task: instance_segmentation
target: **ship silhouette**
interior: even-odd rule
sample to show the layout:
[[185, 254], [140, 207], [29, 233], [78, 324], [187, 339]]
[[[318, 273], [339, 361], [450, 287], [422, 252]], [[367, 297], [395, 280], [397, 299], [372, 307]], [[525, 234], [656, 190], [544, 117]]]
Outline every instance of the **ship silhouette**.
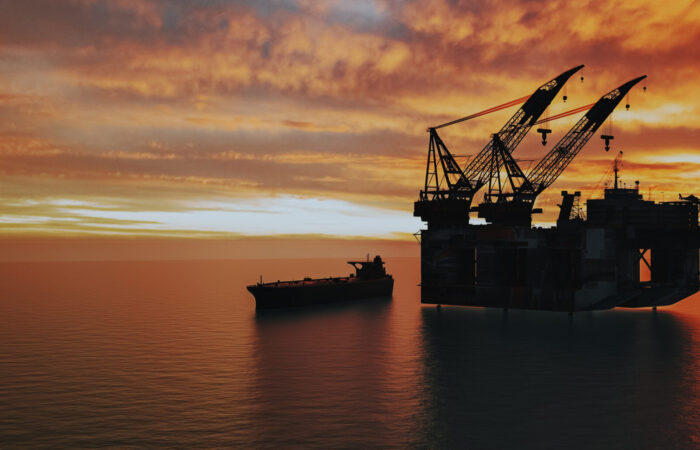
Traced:
[[265, 283], [261, 281], [256, 284], [247, 286], [247, 290], [255, 296], [256, 309], [267, 309], [296, 307], [371, 298], [386, 298], [392, 295], [394, 280], [392, 276], [386, 273], [384, 262], [378, 254], [372, 260], [368, 257], [366, 261], [348, 261], [355, 269], [355, 273], [345, 277], [333, 277], [313, 279], [308, 277], [298, 280], [269, 282]]
[[[539, 87], [532, 95], [428, 129], [430, 139], [424, 187], [414, 205], [414, 216], [420, 217], [428, 226], [420, 232], [421, 258], [421, 301], [425, 303], [567, 311], [606, 309], [617, 307], [655, 307], [675, 303], [698, 291], [698, 249], [700, 245], [697, 198], [692, 195], [680, 196], [678, 201], [656, 203], [641, 196], [638, 181], [633, 188], [621, 187], [618, 182], [619, 158], [615, 160], [615, 184], [604, 191], [603, 199], [588, 199], [585, 214], [580, 205], [580, 193], [563, 191], [558, 220], [554, 228], [532, 227], [532, 215], [543, 211], [534, 207], [538, 196], [553, 184], [632, 88], [647, 77], [642, 76], [629, 81], [602, 96], [598, 101], [552, 117], [540, 118], [568, 79], [583, 66], [577, 66], [565, 72]], [[519, 103], [524, 104], [513, 116], [466, 165], [460, 165], [436, 130]], [[512, 154], [533, 126], [585, 111], [584, 115], [527, 174]], [[609, 129], [602, 137], [607, 152], [614, 137]], [[476, 212], [485, 224], [470, 224], [469, 212]], [[471, 205], [481, 187], [485, 190], [483, 203]], [[539, 128], [544, 145], [551, 129]], [[639, 276], [645, 269], [651, 274], [647, 280]]]

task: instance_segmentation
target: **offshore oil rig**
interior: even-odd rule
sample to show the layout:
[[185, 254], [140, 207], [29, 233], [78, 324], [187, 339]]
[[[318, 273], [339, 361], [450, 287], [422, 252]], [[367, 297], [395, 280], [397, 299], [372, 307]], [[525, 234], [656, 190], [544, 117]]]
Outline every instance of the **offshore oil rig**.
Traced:
[[[414, 205], [414, 215], [427, 223], [427, 228], [420, 231], [421, 257], [421, 303], [566, 311], [596, 310], [618, 307], [655, 307], [675, 303], [697, 292], [699, 287], [698, 256], [700, 233], [698, 226], [698, 199], [692, 195], [658, 204], [641, 196], [638, 181], [634, 188], [620, 187], [618, 181], [618, 158], [615, 162], [615, 184], [604, 191], [604, 198], [587, 200], [585, 215], [580, 205], [580, 192], [563, 192], [556, 227], [532, 227], [532, 215], [543, 211], [534, 207], [538, 196], [552, 185], [635, 85], [647, 77], [641, 76], [625, 83], [602, 96], [597, 102], [549, 117], [540, 118], [568, 80], [584, 66], [577, 66], [563, 73], [539, 87], [533, 94], [448, 123], [428, 128], [429, 144], [424, 187]], [[521, 107], [490, 141], [464, 165], [460, 165], [438, 134], [439, 129], [521, 103]], [[533, 126], [586, 111], [583, 116], [526, 174], [512, 154]], [[470, 224], [470, 212], [476, 212], [485, 224]], [[551, 129], [537, 128], [544, 146]], [[613, 134], [600, 135], [608, 151]], [[482, 203], [472, 205], [476, 195], [484, 187]]]

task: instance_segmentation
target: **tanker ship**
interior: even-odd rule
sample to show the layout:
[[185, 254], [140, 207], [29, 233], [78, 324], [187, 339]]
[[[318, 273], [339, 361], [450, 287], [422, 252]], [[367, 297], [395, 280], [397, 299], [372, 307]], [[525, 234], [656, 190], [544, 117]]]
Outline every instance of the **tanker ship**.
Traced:
[[270, 282], [266, 283], [260, 282], [254, 285], [247, 286], [247, 290], [253, 294], [256, 304], [256, 309], [266, 309], [296, 307], [362, 299], [391, 297], [394, 283], [392, 275], [386, 273], [385, 264], [378, 254], [374, 259], [363, 261], [348, 261], [355, 269], [355, 273], [345, 277], [332, 277], [316, 279], [306, 278], [299, 280]]

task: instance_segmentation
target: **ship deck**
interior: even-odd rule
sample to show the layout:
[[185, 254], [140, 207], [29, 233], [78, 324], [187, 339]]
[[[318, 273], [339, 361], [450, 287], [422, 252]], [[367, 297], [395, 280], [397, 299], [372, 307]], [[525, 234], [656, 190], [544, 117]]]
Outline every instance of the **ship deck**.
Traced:
[[252, 286], [272, 288], [278, 287], [280, 288], [287, 287], [294, 287], [318, 285], [331, 285], [341, 283], [346, 283], [360, 281], [362, 279], [355, 277], [330, 277], [326, 278], [294, 280], [259, 283]]

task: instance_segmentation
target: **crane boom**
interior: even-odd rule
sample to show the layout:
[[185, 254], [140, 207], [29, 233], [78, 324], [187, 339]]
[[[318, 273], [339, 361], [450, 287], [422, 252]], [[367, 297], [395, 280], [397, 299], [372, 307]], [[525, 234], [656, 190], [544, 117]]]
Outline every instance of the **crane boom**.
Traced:
[[[510, 154], [538, 120], [569, 78], [584, 66], [580, 65], [563, 73], [541, 86], [529, 97], [515, 114], [492, 139], [463, 170], [456, 161], [438, 134], [436, 129], [457, 123], [522, 102], [523, 98], [517, 99], [502, 105], [428, 129], [430, 136], [424, 188], [420, 193], [419, 200], [414, 203], [414, 216], [419, 217], [433, 226], [443, 227], [460, 226], [468, 222], [471, 203], [474, 195], [489, 179], [489, 167], [509, 161]], [[493, 155], [500, 156], [497, 161], [492, 161]]]
[[[561, 74], [538, 88], [523, 105], [500, 130], [497, 134], [502, 147], [511, 154], [517, 146], [538, 120], [570, 77], [584, 66], [579, 65]], [[462, 194], [468, 196], [471, 201], [473, 194], [489, 181], [489, 168], [495, 142], [493, 138], [470, 162], [464, 169], [464, 173], [468, 181], [466, 185], [469, 191]]]
[[[590, 109], [526, 176], [516, 170], [517, 162], [503, 158], [512, 167], [505, 167], [511, 187], [510, 193], [505, 190], [506, 185], [500, 184], [500, 168], [492, 169], [489, 176], [498, 178], [499, 184], [495, 190], [491, 184], [484, 202], [478, 206], [479, 216], [494, 224], [517, 226], [530, 226], [532, 212], [541, 212], [532, 209], [538, 195], [550, 186], [561, 174], [604, 122], [632, 87], [647, 76], [641, 76], [624, 84], [601, 97]], [[603, 136], [607, 140], [613, 136]], [[518, 182], [517, 187], [512, 177]]]
[[532, 190], [531, 194], [537, 195], [549, 187], [562, 173], [592, 136], [604, 122], [624, 97], [637, 83], [646, 78], [645, 75], [629, 81], [601, 97], [591, 108], [574, 126], [527, 175]]

